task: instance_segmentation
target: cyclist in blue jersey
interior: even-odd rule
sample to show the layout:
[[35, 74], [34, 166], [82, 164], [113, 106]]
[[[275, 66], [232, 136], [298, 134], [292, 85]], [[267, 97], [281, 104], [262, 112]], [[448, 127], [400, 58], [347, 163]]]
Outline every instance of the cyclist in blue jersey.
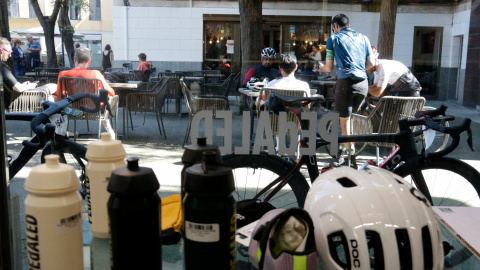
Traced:
[[[327, 73], [332, 71], [335, 59], [337, 71], [337, 80], [335, 88], [335, 110], [339, 113], [342, 135], [350, 135], [350, 117], [353, 112], [357, 112], [363, 103], [368, 92], [367, 69], [370, 74], [372, 72], [374, 60], [370, 42], [366, 36], [357, 32], [349, 27], [349, 18], [343, 14], [338, 14], [332, 20], [332, 29], [333, 35], [328, 38], [326, 45], [327, 49], [325, 65], [319, 63], [322, 72]], [[353, 143], [347, 143], [342, 145], [337, 156], [339, 162], [343, 162], [343, 155], [346, 149], [354, 149]]]

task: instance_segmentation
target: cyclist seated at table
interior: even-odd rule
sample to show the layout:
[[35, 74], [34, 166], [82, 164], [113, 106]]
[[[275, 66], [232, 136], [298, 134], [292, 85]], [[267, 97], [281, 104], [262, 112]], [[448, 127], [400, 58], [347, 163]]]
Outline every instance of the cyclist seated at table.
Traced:
[[[105, 89], [108, 91], [109, 96], [114, 96], [115, 92], [113, 88], [110, 87], [103, 76], [99, 71], [95, 70], [89, 70], [88, 68], [91, 62], [91, 53], [89, 49], [84, 47], [80, 47], [75, 50], [75, 55], [74, 60], [75, 64], [75, 68], [70, 70], [65, 70], [60, 72], [58, 78], [58, 82], [60, 79], [60, 77], [74, 77], [91, 78], [95, 78], [99, 79], [101, 83], [98, 88]], [[56, 93], [54, 97], [55, 101], [59, 101], [63, 90], [58, 83]]]
[[272, 68], [273, 62], [276, 56], [276, 53], [274, 49], [270, 47], [262, 49], [261, 55], [262, 65], [255, 66], [249, 69], [246, 74], [242, 85], [245, 87], [252, 77], [257, 77], [261, 78], [262, 77], [266, 78], [270, 81], [274, 80], [280, 73], [277, 69]]
[[[280, 57], [279, 69], [282, 75], [282, 79], [276, 79], [268, 83], [265, 87], [272, 88], [303, 91], [306, 93], [306, 96], [310, 97], [310, 88], [307, 82], [299, 80], [295, 78], [295, 72], [298, 67], [297, 63], [297, 59], [295, 55], [291, 53], [283, 53]], [[264, 105], [265, 98], [262, 94], [262, 98], [258, 97], [256, 102], [257, 106], [260, 105]]]
[[374, 78], [373, 85], [369, 86], [368, 93], [374, 97], [378, 97], [387, 95], [404, 96], [419, 97], [422, 88], [419, 82], [407, 67], [403, 63], [394, 60], [378, 59], [378, 53], [375, 53]]

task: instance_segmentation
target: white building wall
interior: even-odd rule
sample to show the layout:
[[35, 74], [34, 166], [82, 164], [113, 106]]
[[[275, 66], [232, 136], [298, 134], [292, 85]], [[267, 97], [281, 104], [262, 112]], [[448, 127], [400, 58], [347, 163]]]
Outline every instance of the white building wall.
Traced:
[[[113, 6], [114, 21], [113, 48], [115, 52], [115, 60], [124, 61], [137, 61], [137, 55], [142, 52], [146, 53], [149, 61], [203, 62], [203, 14], [226, 14], [239, 15], [238, 7], [235, 2], [231, 7], [216, 8], [212, 7], [133, 7]], [[467, 7], [455, 14], [436, 8], [434, 13], [416, 13], [400, 10], [397, 14], [393, 59], [397, 60], [408, 66], [412, 66], [412, 60], [414, 33], [414, 26], [433, 27], [443, 27], [442, 67], [451, 67], [452, 37], [456, 35], [468, 35], [469, 16], [470, 11]], [[378, 27], [380, 16], [379, 12], [365, 12], [360, 10], [359, 6], [351, 5], [330, 5], [326, 10], [323, 4], [307, 5], [309, 4], [293, 5], [286, 3], [268, 3], [263, 6], [263, 15], [296, 16], [334, 16], [341, 12], [347, 15], [350, 19], [350, 27], [366, 35], [374, 46], [377, 46], [378, 38]], [[126, 13], [128, 13], [128, 26], [125, 32], [125, 21]], [[467, 45], [465, 41], [464, 48], [465, 53]], [[128, 41], [124, 40], [128, 35]]]

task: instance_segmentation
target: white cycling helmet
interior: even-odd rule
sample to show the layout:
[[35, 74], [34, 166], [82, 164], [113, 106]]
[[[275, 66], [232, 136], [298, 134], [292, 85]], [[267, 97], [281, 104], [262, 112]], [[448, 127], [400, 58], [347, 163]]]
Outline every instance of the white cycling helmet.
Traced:
[[353, 269], [357, 270], [384, 269], [392, 270], [399, 269], [443, 269], [444, 261], [443, 247], [439, 228], [430, 205], [422, 194], [398, 176], [384, 169], [369, 166], [363, 171], [358, 171], [348, 167], [340, 167], [321, 174], [314, 182], [308, 193], [304, 207], [313, 220], [317, 249], [322, 269]]
[[264, 57], [270, 58], [274, 58], [276, 57], [276, 53], [274, 49], [270, 47], [269, 47], [262, 49], [261, 56]]

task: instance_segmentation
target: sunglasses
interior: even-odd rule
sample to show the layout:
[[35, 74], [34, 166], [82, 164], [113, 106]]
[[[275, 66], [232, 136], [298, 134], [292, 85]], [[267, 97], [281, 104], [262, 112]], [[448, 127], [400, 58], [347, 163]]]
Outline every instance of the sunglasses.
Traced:
[[10, 50], [8, 50], [4, 47], [0, 47], [0, 49], [9, 53], [10, 56], [12, 53], [12, 51]]

